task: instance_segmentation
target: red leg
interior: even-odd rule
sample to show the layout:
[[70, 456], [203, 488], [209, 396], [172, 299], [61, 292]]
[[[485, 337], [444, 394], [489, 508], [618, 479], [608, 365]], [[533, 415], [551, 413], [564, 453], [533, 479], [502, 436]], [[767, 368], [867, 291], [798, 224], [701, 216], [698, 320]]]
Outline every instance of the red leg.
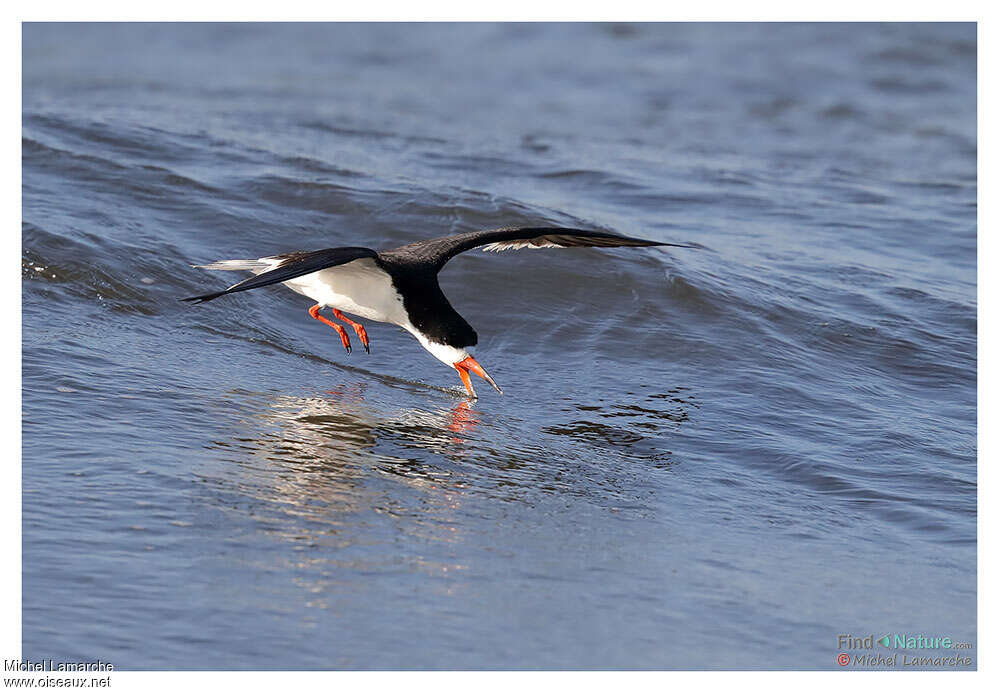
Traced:
[[342, 312], [336, 309], [332, 309], [336, 318], [352, 327], [359, 338], [367, 353], [370, 353], [369, 343], [366, 331], [363, 325], [353, 321], [345, 316]]
[[342, 326], [329, 320], [323, 316], [319, 315], [320, 305], [316, 304], [309, 309], [309, 313], [311, 317], [335, 329], [340, 336], [343, 346], [348, 354], [351, 353], [351, 347], [349, 338], [346, 332]]

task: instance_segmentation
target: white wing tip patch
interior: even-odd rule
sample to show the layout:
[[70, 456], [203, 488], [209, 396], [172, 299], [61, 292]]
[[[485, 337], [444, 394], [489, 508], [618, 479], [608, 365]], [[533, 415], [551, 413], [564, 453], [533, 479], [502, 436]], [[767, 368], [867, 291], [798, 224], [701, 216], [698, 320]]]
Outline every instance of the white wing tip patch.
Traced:
[[527, 240], [505, 241], [492, 243], [482, 246], [483, 252], [501, 252], [509, 250], [551, 248], [558, 248], [564, 246], [548, 241], [538, 241], [534, 239], [525, 239]]

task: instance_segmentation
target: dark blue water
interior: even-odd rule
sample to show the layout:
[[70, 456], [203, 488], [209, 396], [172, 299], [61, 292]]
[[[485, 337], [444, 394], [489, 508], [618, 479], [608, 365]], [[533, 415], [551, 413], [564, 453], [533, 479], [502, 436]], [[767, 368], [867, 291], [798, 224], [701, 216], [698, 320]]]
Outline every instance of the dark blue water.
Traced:
[[[836, 668], [837, 636], [905, 632], [976, 643], [976, 196], [976, 34], [974, 25], [27, 25], [23, 29], [23, 657], [111, 661], [117, 669], [540, 668]], [[546, 250], [460, 256], [442, 273], [443, 290], [480, 335], [476, 356], [507, 391], [467, 401], [456, 376], [398, 328], [368, 323], [372, 352], [344, 354], [334, 333], [307, 316], [308, 300], [278, 286], [191, 307], [177, 299], [236, 281], [191, 264], [343, 245], [388, 248], [440, 234], [501, 226], [565, 224], [701, 245], [701, 249]]]

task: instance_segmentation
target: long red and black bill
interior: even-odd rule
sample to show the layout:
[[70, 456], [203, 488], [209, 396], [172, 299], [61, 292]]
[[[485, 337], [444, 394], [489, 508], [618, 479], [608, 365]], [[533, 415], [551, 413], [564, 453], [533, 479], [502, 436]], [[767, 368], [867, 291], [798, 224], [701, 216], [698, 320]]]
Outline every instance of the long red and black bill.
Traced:
[[488, 382], [498, 393], [503, 394], [502, 390], [476, 360], [473, 356], [468, 356], [467, 358], [454, 364], [469, 395], [473, 397], [477, 397], [468, 372], [474, 373]]

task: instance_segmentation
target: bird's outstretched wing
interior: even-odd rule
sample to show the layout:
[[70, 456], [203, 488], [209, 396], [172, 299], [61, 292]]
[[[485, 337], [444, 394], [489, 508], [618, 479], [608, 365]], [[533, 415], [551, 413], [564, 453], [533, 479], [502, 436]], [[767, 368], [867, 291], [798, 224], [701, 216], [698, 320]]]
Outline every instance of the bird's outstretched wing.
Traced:
[[[377, 258], [378, 254], [372, 249], [360, 247], [339, 247], [308, 252], [293, 253], [262, 259], [276, 261], [274, 268], [238, 283], [224, 290], [207, 294], [181, 299], [190, 302], [201, 303], [228, 294], [284, 282], [308, 274], [363, 258]], [[234, 265], [230, 265], [227, 269], [240, 269]], [[215, 263], [220, 266], [226, 263]]]
[[470, 232], [420, 241], [386, 252], [382, 256], [432, 264], [439, 270], [446, 262], [459, 253], [478, 247], [488, 251], [500, 251], [526, 248], [619, 247], [669, 246], [682, 247], [697, 247], [692, 246], [633, 238], [605, 232], [553, 227], [507, 227], [498, 229]]

